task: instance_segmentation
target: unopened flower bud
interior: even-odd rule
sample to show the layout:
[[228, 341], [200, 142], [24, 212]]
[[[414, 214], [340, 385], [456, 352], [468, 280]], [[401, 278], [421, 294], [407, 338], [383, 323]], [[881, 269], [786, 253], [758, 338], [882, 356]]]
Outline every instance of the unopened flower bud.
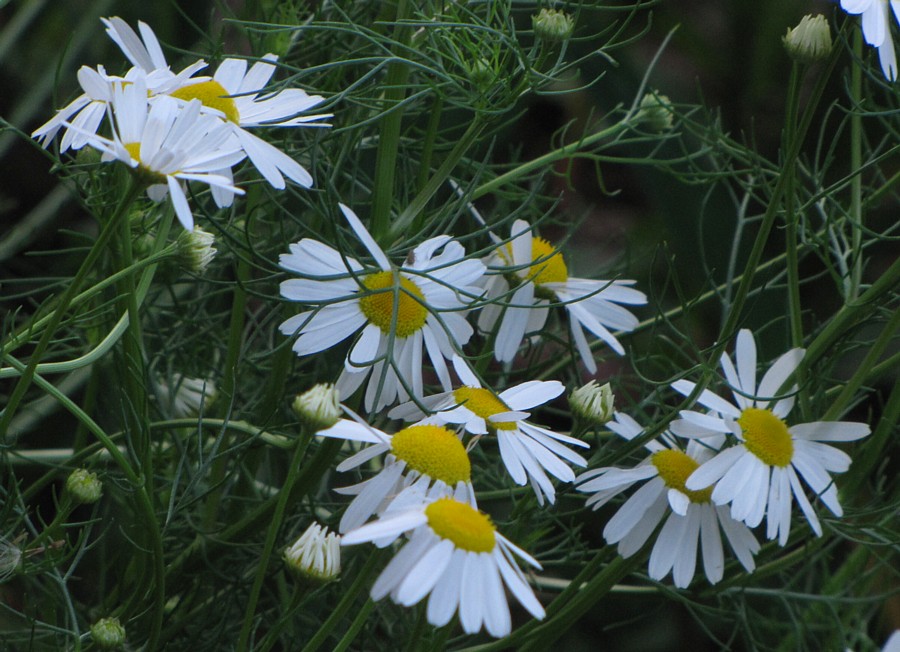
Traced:
[[497, 73], [488, 61], [479, 58], [467, 67], [468, 76], [469, 80], [474, 87], [482, 92], [488, 90], [494, 83], [497, 77]]
[[614, 411], [614, 396], [609, 383], [599, 386], [596, 381], [592, 380], [573, 392], [569, 397], [570, 408], [577, 417], [592, 425], [602, 425], [612, 418]]
[[95, 644], [100, 648], [104, 650], [113, 650], [121, 648], [125, 642], [126, 633], [124, 628], [120, 623], [118, 619], [114, 617], [102, 618], [90, 626], [90, 633]]
[[832, 49], [832, 39], [829, 24], [823, 15], [807, 15], [802, 18], [797, 26], [788, 30], [782, 40], [786, 50], [791, 57], [801, 63], [808, 64], [827, 59]]
[[297, 395], [292, 405], [293, 411], [302, 422], [310, 428], [316, 431], [324, 430], [333, 426], [341, 419], [342, 413], [338, 392], [333, 384], [317, 384], [306, 392]]
[[22, 548], [19, 544], [19, 540], [10, 541], [0, 535], [0, 582], [2, 582], [7, 578], [17, 572], [21, 565], [23, 554]]
[[179, 234], [177, 242], [178, 248], [178, 256], [181, 266], [185, 269], [195, 274], [202, 274], [207, 268], [217, 253], [217, 249], [213, 246], [215, 241], [214, 235], [196, 226], [192, 231], [183, 231]]
[[102, 494], [102, 483], [96, 474], [85, 469], [81, 468], [74, 470], [67, 478], [65, 486], [67, 492], [77, 503], [90, 504], [97, 502], [100, 498]]
[[160, 379], [156, 385], [156, 391], [162, 408], [176, 418], [184, 418], [197, 416], [209, 409], [217, 398], [217, 391], [214, 382], [209, 379], [187, 377], [176, 373], [171, 377], [171, 382]]
[[671, 102], [667, 96], [657, 93], [647, 93], [641, 100], [638, 111], [635, 117], [636, 122], [645, 126], [648, 130], [659, 133], [669, 130], [673, 124], [673, 116]]
[[325, 527], [312, 523], [296, 542], [284, 551], [283, 559], [294, 574], [300, 579], [318, 584], [329, 582], [337, 577], [341, 572], [340, 551], [340, 536], [331, 532]]
[[565, 12], [553, 9], [544, 8], [536, 15], [532, 16], [532, 23], [536, 38], [550, 42], [557, 42], [565, 40], [570, 37], [574, 29], [574, 21], [572, 17]]

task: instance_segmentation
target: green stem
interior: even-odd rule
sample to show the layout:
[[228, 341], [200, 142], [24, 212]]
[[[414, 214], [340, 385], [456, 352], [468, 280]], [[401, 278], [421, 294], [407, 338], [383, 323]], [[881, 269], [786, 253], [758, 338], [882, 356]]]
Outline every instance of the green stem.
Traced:
[[[850, 118], [850, 174], [852, 174], [850, 216], [851, 226], [852, 268], [846, 295], [847, 300], [854, 300], [858, 295], [862, 278], [862, 178], [859, 172], [862, 166], [862, 116], [859, 108], [862, 101], [862, 70], [860, 65], [852, 65], [851, 70], [851, 99], [853, 106]], [[856, 60], [862, 60], [862, 34], [860, 30], [855, 30], [853, 47]]]
[[843, 478], [841, 485], [841, 493], [848, 496], [856, 496], [861, 485], [870, 479], [872, 472], [878, 464], [884, 461], [884, 451], [896, 435], [895, 427], [900, 419], [900, 382], [894, 384], [874, 432], [859, 449], [851, 468]]
[[417, 189], [420, 191], [424, 189], [427, 181], [431, 166], [431, 161], [434, 147], [442, 114], [443, 100], [440, 92], [436, 92], [430, 112], [423, 142], [423, 146], [421, 159], [417, 177]]
[[374, 602], [369, 598], [359, 611], [345, 634], [334, 648], [334, 652], [345, 652], [356, 638], [369, 615], [374, 607]]

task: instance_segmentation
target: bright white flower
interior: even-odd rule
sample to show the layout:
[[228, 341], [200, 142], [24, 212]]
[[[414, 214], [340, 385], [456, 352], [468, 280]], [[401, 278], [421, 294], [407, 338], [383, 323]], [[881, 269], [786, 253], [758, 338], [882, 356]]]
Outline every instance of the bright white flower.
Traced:
[[267, 54], [247, 70], [247, 60], [226, 58], [218, 67], [212, 79], [185, 86], [174, 91], [171, 95], [185, 101], [199, 99], [207, 110], [224, 118], [250, 160], [268, 182], [277, 189], [285, 188], [284, 175], [304, 187], [310, 187], [313, 182], [311, 175], [298, 163], [282, 151], [249, 132], [246, 128], [261, 127], [327, 127], [331, 125], [315, 122], [331, 117], [332, 113], [295, 117], [322, 102], [322, 96], [309, 95], [302, 89], [285, 89], [273, 94], [260, 95], [276, 70], [277, 55]]
[[881, 67], [884, 75], [889, 81], [895, 81], [897, 77], [897, 64], [894, 44], [891, 32], [891, 9], [896, 20], [900, 21], [900, 0], [841, 0], [841, 6], [848, 14], [861, 15], [862, 30], [865, 41], [870, 45], [877, 48]]
[[[638, 325], [637, 317], [618, 304], [643, 305], [647, 300], [643, 293], [630, 287], [635, 282], [628, 280], [595, 280], [570, 277], [563, 255], [544, 239], [533, 236], [530, 226], [525, 220], [518, 220], [512, 225], [510, 242], [498, 248], [489, 259], [488, 266], [495, 272], [487, 277], [486, 300], [493, 302], [484, 307], [479, 317], [478, 327], [488, 333], [500, 322], [495, 343], [495, 359], [507, 363], [514, 358], [526, 333], [537, 331], [544, 325], [550, 302], [563, 304], [568, 313], [573, 340], [587, 369], [594, 374], [597, 368], [583, 329], [587, 330], [605, 342], [617, 353], [624, 354], [624, 349], [609, 329], [631, 331]], [[510, 278], [515, 278], [516, 286], [510, 287]]]
[[46, 148], [57, 133], [69, 123], [75, 129], [66, 129], [60, 144], [60, 152], [82, 148], [88, 141], [88, 136], [96, 133], [107, 111], [107, 105], [112, 101], [113, 85], [117, 82], [133, 83], [138, 77], [144, 80], [147, 92], [151, 96], [173, 92], [187, 83], [201, 82], [209, 78], [192, 78], [193, 74], [207, 66], [206, 61], [198, 60], [177, 74], [170, 71], [155, 35], [148, 25], [139, 21], [140, 38], [121, 18], [113, 17], [101, 19], [107, 27], [106, 32], [121, 49], [134, 66], [122, 77], [108, 75], [102, 65], [95, 70], [83, 65], [76, 75], [84, 93], [58, 112], [53, 118], [32, 133], [32, 137], [39, 139]]
[[[536, 426], [525, 420], [531, 415], [525, 411], [553, 400], [563, 392], [564, 386], [557, 381], [529, 381], [505, 390], [498, 395], [482, 387], [478, 379], [461, 357], [454, 356], [453, 365], [464, 385], [454, 390], [427, 398], [420, 402], [434, 413], [424, 419], [426, 423], [449, 424], [460, 424], [472, 435], [496, 434], [502, 461], [516, 484], [523, 486], [529, 480], [539, 502], [543, 506], [545, 497], [552, 505], [555, 501], [555, 490], [547, 472], [563, 482], [571, 482], [576, 478], [569, 464], [585, 467], [587, 460], [562, 444], [584, 447], [589, 446], [583, 441]], [[410, 421], [427, 417], [415, 402], [410, 402], [393, 409], [388, 415], [392, 418], [400, 418]]]
[[[784, 421], [795, 403], [792, 395], [777, 397], [780, 388], [798, 366], [806, 351], [796, 347], [778, 358], [757, 384], [757, 349], [752, 333], [744, 328], [738, 334], [736, 346], [736, 367], [725, 353], [720, 362], [734, 399], [732, 403], [705, 389], [696, 401], [720, 416], [690, 411], [681, 411], [682, 419], [673, 421], [671, 431], [681, 437], [702, 438], [730, 434], [739, 440], [738, 445], [724, 449], [694, 472], [686, 483], [687, 488], [695, 490], [715, 485], [711, 498], [718, 506], [730, 503], [732, 517], [756, 528], [766, 516], [768, 540], [778, 537], [780, 545], [785, 545], [789, 535], [793, 494], [815, 533], [821, 537], [821, 526], [800, 482], [800, 476], [835, 516], [842, 516], [836, 487], [829, 473], [845, 473], [852, 461], [847, 454], [822, 442], [854, 441], [871, 433], [868, 424], [852, 422], [815, 422], [789, 426]], [[697, 384], [681, 379], [671, 386], [685, 396], [692, 393]]]
[[147, 195], [157, 203], [170, 195], [177, 217], [185, 229], [192, 230], [194, 222], [181, 181], [199, 181], [220, 189], [228, 194], [243, 194], [243, 190], [232, 186], [230, 178], [213, 172], [232, 166], [244, 158], [244, 154], [235, 141], [229, 129], [217, 118], [201, 114], [199, 100], [183, 107], [173, 98], [159, 97], [150, 105], [144, 80], [139, 78], [132, 84], [115, 84], [110, 105], [114, 124], [112, 140], [93, 134], [88, 134], [87, 144], [103, 152], [103, 160], [119, 160], [144, 176], [149, 184]]
[[379, 520], [343, 536], [342, 545], [394, 540], [406, 532], [409, 539], [388, 564], [371, 589], [372, 600], [379, 600], [389, 595], [396, 604], [413, 606], [429, 595], [426, 615], [428, 622], [437, 627], [446, 625], [458, 610], [461, 627], [467, 633], [476, 633], [483, 627], [494, 637], [506, 636], [511, 630], [511, 620], [504, 585], [535, 618], [542, 619], [545, 613], [515, 560], [514, 555], [537, 569], [541, 568], [537, 561], [499, 533], [488, 516], [480, 512], [464, 500], [430, 495], [421, 497], [419, 502], [386, 512]]
[[394, 267], [354, 213], [344, 205], [339, 205], [357, 236], [375, 260], [378, 268], [372, 269], [316, 240], [304, 239], [290, 246], [291, 253], [280, 256], [280, 266], [307, 278], [287, 280], [281, 284], [281, 295], [290, 300], [319, 306], [289, 319], [280, 325], [281, 332], [288, 336], [298, 335], [292, 349], [301, 356], [317, 353], [336, 345], [362, 329], [362, 333], [350, 349], [337, 385], [342, 398], [347, 398], [369, 378], [364, 401], [366, 412], [378, 411], [397, 400], [406, 401], [410, 396], [423, 397], [423, 346], [444, 389], [450, 390], [450, 377], [445, 360], [471, 338], [472, 328], [464, 317], [465, 308], [480, 291], [475, 285], [484, 272], [484, 265], [478, 260], [465, 259], [464, 248], [448, 236], [439, 236], [428, 240], [414, 249], [401, 268]]
[[198, 416], [210, 408], [217, 397], [217, 392], [214, 382], [208, 379], [186, 377], [176, 373], [172, 376], [171, 383], [161, 379], [154, 386], [161, 409], [177, 418]]
[[[608, 544], [618, 544], [618, 553], [626, 558], [639, 551], [665, 517], [665, 522], [652, 548], [648, 571], [651, 578], [661, 581], [671, 570], [675, 586], [686, 589], [694, 575], [699, 540], [704, 571], [709, 582], [713, 585], [722, 579], [725, 564], [721, 535], [722, 531], [740, 563], [751, 573], [755, 567], [753, 556], [761, 547], [745, 524], [732, 518], [727, 508], [714, 505], [711, 501], [711, 489], [690, 490], [685, 487], [685, 481], [698, 466], [710, 458], [724, 440], [724, 436], [689, 442], [686, 452], [681, 450], [670, 433], [666, 432], [659, 438], [644, 445], [652, 454], [634, 469], [603, 468], [588, 471], [578, 477], [578, 490], [594, 494], [585, 502], [595, 510], [632, 485], [647, 481], [623, 505], [608, 522], [602, 533]], [[632, 417], [616, 412], [615, 419], [607, 424], [610, 430], [631, 441], [644, 430]]]
[[372, 444], [338, 464], [337, 471], [342, 472], [355, 468], [386, 452], [383, 468], [376, 475], [353, 486], [337, 489], [338, 493], [355, 496], [342, 518], [338, 528], [342, 534], [360, 526], [374, 514], [383, 512], [404, 488], [412, 486], [441, 495], [457, 494], [461, 498], [475, 505], [475, 494], [471, 482], [471, 465], [466, 451], [459, 438], [445, 427], [429, 424], [417, 424], [390, 435], [367, 424], [343, 418], [332, 427], [316, 433], [321, 436]]
[[284, 550], [283, 557], [285, 562], [299, 577], [309, 579], [318, 582], [327, 582], [336, 578], [341, 572], [340, 536], [330, 531], [325, 527], [313, 522], [294, 544]]

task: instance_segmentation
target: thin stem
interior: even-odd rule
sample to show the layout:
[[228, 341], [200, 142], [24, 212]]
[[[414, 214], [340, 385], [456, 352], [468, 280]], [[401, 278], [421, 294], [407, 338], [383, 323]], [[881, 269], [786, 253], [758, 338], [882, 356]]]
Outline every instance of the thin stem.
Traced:
[[[851, 68], [851, 86], [850, 91], [853, 108], [850, 118], [850, 173], [852, 174], [850, 215], [852, 238], [852, 257], [853, 263], [845, 300], [852, 300], [858, 296], [862, 275], [862, 176], [858, 173], [862, 166], [862, 117], [859, 107], [862, 100], [862, 67], [854, 64]], [[862, 60], [862, 34], [860, 30], [855, 30], [853, 48], [856, 61]]]

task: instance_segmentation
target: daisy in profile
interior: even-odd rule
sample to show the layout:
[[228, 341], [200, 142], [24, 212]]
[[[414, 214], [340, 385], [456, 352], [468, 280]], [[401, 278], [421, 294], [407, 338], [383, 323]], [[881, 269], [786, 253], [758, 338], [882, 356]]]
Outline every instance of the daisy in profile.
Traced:
[[478, 326], [483, 332], [491, 332], [499, 322], [495, 343], [495, 358], [503, 363], [513, 360], [525, 335], [540, 329], [546, 320], [548, 307], [551, 303], [563, 305], [568, 313], [573, 340], [585, 366], [593, 374], [597, 368], [584, 329], [599, 338], [620, 355], [625, 351], [610, 329], [626, 332], [634, 329], [639, 322], [633, 314], [618, 304], [643, 305], [647, 300], [643, 293], [631, 287], [635, 281], [623, 280], [595, 280], [570, 277], [563, 255], [544, 239], [534, 236], [527, 221], [517, 219], [512, 226], [509, 243], [499, 247], [487, 262], [492, 273], [488, 276], [485, 299], [490, 302], [479, 315]]
[[233, 186], [230, 179], [213, 172], [240, 163], [245, 154], [234, 142], [229, 130], [216, 118], [201, 114], [199, 100], [183, 108], [172, 98], [160, 97], [150, 105], [144, 80], [140, 77], [132, 84], [114, 84], [110, 106], [113, 122], [113, 140], [87, 133], [87, 144], [101, 151], [105, 161], [116, 160], [123, 162], [144, 178], [149, 198], [158, 202], [170, 196], [176, 215], [185, 229], [193, 230], [194, 220], [181, 183], [185, 181], [198, 181], [231, 194], [243, 194], [243, 190]]
[[423, 352], [427, 355], [444, 389], [451, 387], [446, 361], [471, 338], [472, 330], [464, 315], [467, 305], [482, 292], [476, 285], [485, 269], [481, 261], [466, 259], [463, 247], [448, 236], [433, 237], [415, 248], [401, 267], [393, 266], [351, 209], [341, 204], [341, 210], [356, 234], [375, 261], [376, 267], [365, 267], [358, 261], [316, 240], [304, 239], [290, 246], [290, 253], [281, 255], [280, 266], [303, 277], [281, 283], [281, 295], [288, 299], [317, 307], [286, 320], [279, 327], [283, 334], [297, 337], [292, 349], [301, 356], [319, 353], [339, 343], [361, 330], [347, 357], [337, 385], [343, 399], [349, 397], [368, 379], [364, 401], [365, 411], [372, 412], [412, 396], [423, 398]]
[[865, 41], [878, 50], [879, 61], [885, 78], [891, 81], [895, 81], [897, 77], [897, 64], [893, 38], [891, 34], [891, 13], [900, 22], [900, 0], [841, 0], [840, 4], [844, 11], [852, 15], [861, 15], [862, 30]]
[[[724, 353], [720, 361], [726, 380], [732, 389], [733, 403], [707, 390], [702, 391], [696, 401], [716, 414], [706, 414], [694, 411], [681, 411], [682, 419], [672, 422], [671, 429], [676, 435], [705, 440], [711, 436], [731, 435], [737, 439], [737, 445], [724, 449], [705, 463], [687, 479], [686, 487], [692, 491], [715, 485], [711, 498], [718, 505], [731, 504], [731, 515], [754, 528], [767, 518], [767, 539], [778, 538], [780, 546], [786, 545], [789, 535], [793, 495], [817, 537], [822, 535], [821, 526], [800, 482], [800, 477], [834, 515], [841, 516], [843, 512], [838, 500], [837, 489], [830, 474], [846, 472], [852, 460], [847, 454], [823, 442], [855, 441], [871, 433], [868, 424], [852, 422], [814, 422], [789, 426], [785, 421], [793, 406], [795, 387], [786, 395], [778, 396], [781, 387], [795, 371], [805, 352], [802, 348], [792, 349], [778, 358], [757, 384], [757, 349], [752, 333], [744, 328], [737, 336], [735, 363]], [[686, 397], [692, 393], [697, 384], [686, 380], [679, 380], [671, 386]]]
[[412, 421], [422, 419], [429, 423], [461, 425], [468, 432], [476, 436], [490, 434], [496, 435], [502, 460], [515, 483], [521, 486], [529, 481], [536, 494], [539, 504], [543, 505], [545, 497], [552, 505], [555, 501], [555, 490], [547, 473], [564, 482], [572, 482], [576, 478], [569, 464], [583, 467], [587, 465], [584, 458], [564, 445], [588, 447], [583, 441], [542, 428], [526, 421], [530, 415], [525, 411], [553, 400], [565, 390], [559, 381], [529, 381], [495, 394], [490, 390], [482, 387], [478, 379], [461, 357], [454, 356], [453, 365], [463, 385], [451, 391], [426, 398], [421, 403], [433, 413], [427, 415], [412, 401], [396, 407], [389, 413], [390, 417]]
[[140, 38], [125, 21], [117, 17], [101, 19], [106, 27], [106, 32], [121, 49], [133, 66], [123, 77], [108, 75], [102, 65], [95, 69], [84, 66], [78, 70], [77, 78], [84, 93], [58, 112], [52, 119], [31, 133], [45, 147], [68, 122], [75, 129], [66, 129], [60, 144], [61, 154], [70, 148], [78, 150], [87, 144], [89, 135], [95, 135], [107, 112], [107, 105], [112, 101], [113, 83], [124, 82], [132, 83], [139, 77], [143, 79], [149, 95], [166, 94], [175, 91], [187, 83], [203, 82], [209, 78], [193, 78], [194, 74], [207, 66], [206, 61], [198, 60], [176, 74], [170, 70], [158, 41], [151, 28], [143, 22], [139, 22]]
[[373, 585], [370, 595], [374, 601], [389, 595], [395, 603], [410, 607], [428, 596], [426, 615], [428, 622], [437, 627], [446, 625], [457, 611], [462, 629], [467, 633], [477, 633], [483, 626], [492, 637], [503, 637], [511, 632], [511, 619], [505, 588], [538, 620], [546, 615], [514, 558], [518, 557], [531, 566], [540, 569], [538, 562], [499, 533], [489, 517], [459, 497], [419, 493], [418, 502], [412, 497], [404, 501], [403, 508], [387, 510], [379, 520], [348, 533], [341, 539], [342, 546], [374, 541], [392, 541], [406, 533], [408, 540], [388, 564]]
[[[646, 483], [632, 495], [606, 524], [603, 534], [608, 544], [618, 544], [619, 555], [628, 558], [640, 550], [661, 522], [665, 521], [653, 546], [649, 561], [648, 574], [653, 579], [659, 581], [672, 572], [675, 587], [686, 588], [695, 574], [698, 542], [704, 571], [710, 585], [722, 580], [725, 562], [721, 535], [723, 531], [733, 552], [745, 569], [751, 573], [755, 567], [753, 555], [759, 551], [760, 545], [745, 524], [732, 518], [727, 508], [715, 505], [711, 500], [711, 488], [687, 489], [684, 482], [698, 466], [710, 458], [725, 440], [721, 435], [699, 441], [690, 441], [685, 452], [680, 449], [671, 433], [665, 432], [661, 437], [644, 445], [652, 454], [634, 469], [604, 468], [587, 471], [578, 477], [577, 490], [592, 494], [585, 503], [596, 510], [618, 494], [639, 483]], [[611, 430], [629, 441], [643, 433], [643, 428], [632, 418], [622, 413], [615, 413], [615, 420], [606, 424]]]
[[356, 468], [374, 458], [386, 453], [382, 469], [374, 476], [356, 485], [339, 489], [338, 493], [355, 496], [339, 523], [339, 532], [343, 534], [362, 525], [374, 514], [384, 511], [404, 488], [413, 486], [422, 491], [429, 491], [436, 495], [456, 494], [458, 498], [475, 505], [474, 490], [471, 484], [471, 465], [465, 449], [456, 434], [441, 426], [430, 424], [413, 425], [390, 435], [360, 421], [341, 419], [333, 427], [317, 432], [318, 436], [334, 438], [370, 444], [338, 465], [337, 470], [341, 472]]

